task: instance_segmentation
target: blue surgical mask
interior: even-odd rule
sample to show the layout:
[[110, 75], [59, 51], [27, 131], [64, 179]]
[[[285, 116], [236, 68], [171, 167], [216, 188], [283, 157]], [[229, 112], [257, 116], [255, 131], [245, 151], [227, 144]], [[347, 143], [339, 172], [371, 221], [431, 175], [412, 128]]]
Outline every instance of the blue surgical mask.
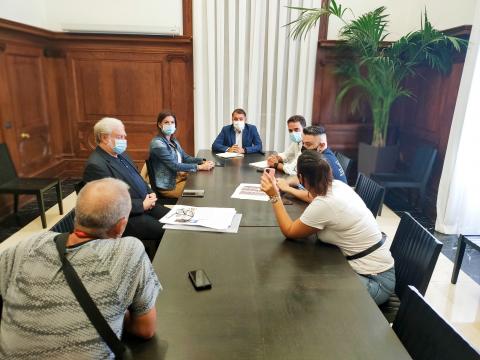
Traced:
[[117, 154], [122, 154], [127, 148], [127, 140], [125, 139], [115, 139], [115, 144], [113, 148], [113, 151]]
[[162, 132], [166, 135], [172, 135], [176, 130], [175, 124], [166, 124], [162, 126]]
[[299, 132], [292, 131], [289, 135], [291, 141], [296, 143], [300, 143], [302, 140], [302, 134], [303, 133]]

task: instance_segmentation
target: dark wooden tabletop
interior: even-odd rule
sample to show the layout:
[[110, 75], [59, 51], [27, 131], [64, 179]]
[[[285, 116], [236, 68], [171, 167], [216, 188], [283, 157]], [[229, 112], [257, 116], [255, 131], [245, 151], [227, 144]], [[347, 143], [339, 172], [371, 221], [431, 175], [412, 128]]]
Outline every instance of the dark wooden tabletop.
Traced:
[[[209, 233], [171, 230], [166, 232], [153, 262], [154, 267], [164, 288], [157, 300], [157, 334], [152, 340], [144, 342], [129, 341], [135, 359], [406, 359], [410, 357], [367, 292], [338, 249], [311, 239], [300, 241], [285, 240], [278, 227], [270, 226], [271, 218], [265, 215], [256, 222], [253, 217], [245, 217], [249, 223], [259, 223], [259, 226], [242, 226], [237, 234]], [[236, 185], [229, 182], [240, 178], [253, 179], [258, 173], [242, 164], [230, 164], [222, 168], [218, 168], [208, 175], [201, 173], [189, 177], [187, 187], [206, 175], [215, 178], [216, 192], [209, 195], [215, 186], [204, 187], [206, 195], [201, 205], [220, 205], [222, 193], [228, 206], [248, 208], [243, 202], [233, 203], [229, 198]], [[195, 291], [187, 276], [187, 271], [204, 268], [212, 283], [212, 289], [199, 292]], [[250, 201], [262, 212], [259, 202]], [[210, 204], [210, 199], [219, 203]], [[262, 221], [269, 226], [261, 226]]]
[[[202, 150], [197, 156], [222, 163], [225, 167], [217, 167], [210, 171], [201, 171], [189, 177], [185, 188], [190, 189], [201, 189], [205, 190], [205, 194], [204, 198], [180, 198], [178, 204], [197, 206], [224, 207], [236, 208], [237, 212], [242, 214], [242, 220], [239, 226], [266, 226], [277, 227], [277, 223], [273, 213], [271, 204], [267, 202], [237, 199], [232, 199], [231, 196], [240, 183], [259, 183], [262, 174], [256, 171], [249, 163], [265, 160], [265, 156], [260, 154], [246, 154], [244, 158], [223, 159], [216, 156], [210, 151]], [[305, 207], [306, 204], [294, 198], [290, 197], [288, 198], [293, 204], [285, 206], [292, 219], [299, 218]], [[277, 177], [286, 177], [286, 176], [278, 174]]]

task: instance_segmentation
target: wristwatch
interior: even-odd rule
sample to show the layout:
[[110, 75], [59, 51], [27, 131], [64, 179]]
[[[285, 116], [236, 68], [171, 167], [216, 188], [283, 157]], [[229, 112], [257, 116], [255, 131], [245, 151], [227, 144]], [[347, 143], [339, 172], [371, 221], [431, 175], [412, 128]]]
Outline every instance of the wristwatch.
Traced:
[[269, 197], [269, 201], [273, 204], [274, 204], [280, 200], [280, 197], [278, 195], [274, 195]]

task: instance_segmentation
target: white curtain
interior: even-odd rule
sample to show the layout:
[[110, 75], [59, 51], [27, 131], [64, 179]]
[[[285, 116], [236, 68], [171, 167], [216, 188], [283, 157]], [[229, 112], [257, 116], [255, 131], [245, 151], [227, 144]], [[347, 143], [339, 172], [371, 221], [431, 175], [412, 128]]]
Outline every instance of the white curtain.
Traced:
[[311, 122], [315, 68], [318, 34], [318, 26], [310, 31], [305, 39], [293, 40], [288, 36], [289, 28], [283, 26], [298, 17], [299, 12], [286, 6], [319, 7], [320, 0], [195, 0], [193, 4], [193, 34], [194, 84], [195, 150], [210, 148], [213, 141], [223, 126], [231, 123], [231, 112], [238, 107], [245, 109], [248, 122], [257, 126], [261, 136], [264, 150], [272, 150], [283, 151], [288, 141], [286, 122], [287, 118], [295, 114], [305, 115], [307, 122]]
[[480, 234], [480, 166], [479, 162], [480, 110], [480, 58], [479, 54], [480, 30], [480, 2], [477, 2], [472, 31], [457, 99], [447, 150], [440, 182], [437, 203], [437, 211], [436, 230], [446, 234]]

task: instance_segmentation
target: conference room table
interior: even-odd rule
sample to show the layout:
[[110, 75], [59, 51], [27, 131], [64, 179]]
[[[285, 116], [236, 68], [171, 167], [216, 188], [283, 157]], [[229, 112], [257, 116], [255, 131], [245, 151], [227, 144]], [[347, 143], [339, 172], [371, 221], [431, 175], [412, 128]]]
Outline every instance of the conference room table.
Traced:
[[[229, 198], [239, 183], [259, 183], [260, 174], [247, 163], [263, 160], [265, 156], [258, 154], [248, 154], [243, 158], [221, 160], [210, 152], [201, 151], [198, 156], [223, 162], [225, 167], [218, 167], [210, 172], [199, 172], [188, 176], [186, 188], [206, 190], [204, 198], [180, 198], [178, 204], [200, 206], [233, 207], [243, 215], [238, 233], [223, 233], [170, 230], [166, 231], [153, 262], [154, 268], [163, 287], [156, 302], [157, 318], [157, 330], [154, 338], [144, 342], [133, 340], [128, 342], [135, 359], [410, 359], [408, 354], [359, 279], [337, 248], [320, 242], [313, 238], [293, 241], [285, 239], [277, 225], [270, 202], [234, 199]], [[196, 291], [188, 279], [187, 271], [203, 268], [213, 284], [210, 290]], [[306, 204], [295, 202], [286, 207], [292, 217], [299, 217]]]

